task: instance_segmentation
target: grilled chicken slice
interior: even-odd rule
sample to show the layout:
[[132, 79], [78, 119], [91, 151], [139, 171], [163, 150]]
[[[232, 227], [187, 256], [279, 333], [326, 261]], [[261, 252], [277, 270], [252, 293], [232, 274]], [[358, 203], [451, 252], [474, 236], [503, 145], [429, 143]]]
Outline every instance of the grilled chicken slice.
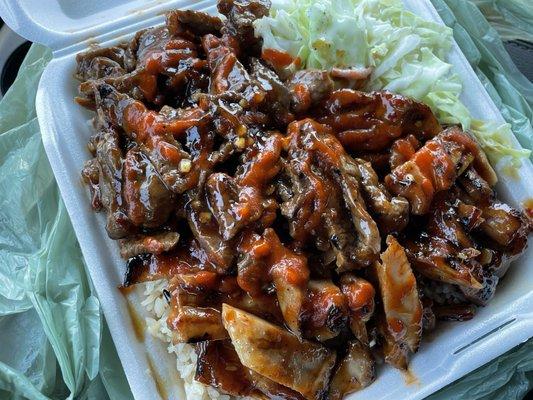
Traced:
[[456, 179], [474, 160], [474, 156], [479, 151], [477, 143], [466, 134], [462, 133], [458, 128], [450, 128], [428, 142], [414, 154], [410, 160], [396, 168], [385, 179], [385, 184], [392, 193], [406, 197], [410, 204], [412, 213], [418, 215], [426, 214], [429, 210], [432, 201], [435, 194], [441, 191], [448, 190], [454, 183]]
[[205, 341], [197, 343], [195, 347], [197, 358], [195, 380], [207, 385], [211, 386], [223, 393], [234, 396], [249, 396], [255, 398], [296, 400], [302, 400], [303, 398], [299, 393], [295, 392], [264, 377], [243, 366], [230, 340], [219, 340], [215, 341]]
[[287, 325], [296, 336], [301, 337], [300, 326], [300, 319], [306, 295], [306, 291], [309, 278], [309, 271], [306, 258], [285, 247], [280, 241], [274, 230], [270, 228], [265, 230], [262, 236], [248, 232], [243, 238], [238, 250], [244, 255], [238, 266], [238, 280], [239, 286], [253, 297], [263, 292], [269, 284], [273, 283], [282, 314]]
[[373, 267], [379, 283], [385, 317], [383, 329], [388, 332], [388, 337], [394, 341], [399, 349], [406, 349], [416, 353], [420, 342], [422, 330], [422, 306], [418, 294], [416, 280], [404, 250], [394, 237], [388, 236], [386, 240], [388, 248], [381, 254], [381, 263], [377, 261]]
[[180, 306], [175, 304], [170, 313], [167, 322], [169, 327], [172, 331], [172, 339], [173, 343], [195, 343], [199, 341], [210, 340], [222, 340], [228, 337], [227, 333], [222, 324], [220, 311], [213, 308], [205, 307]]
[[414, 268], [420, 273], [428, 278], [446, 283], [458, 285], [462, 288], [467, 288], [472, 291], [478, 291], [483, 289], [482, 278], [480, 274], [480, 265], [477, 259], [481, 253], [469, 234], [468, 226], [472, 225], [472, 220], [478, 220], [473, 224], [479, 224], [479, 212], [471, 210], [473, 214], [469, 214], [460, 219], [459, 208], [466, 212], [466, 208], [456, 201], [453, 194], [444, 193], [437, 196], [431, 211], [429, 220], [425, 231], [417, 234], [406, 242], [407, 253]]
[[[488, 268], [484, 268], [480, 262], [482, 249], [471, 236], [471, 231], [483, 224], [482, 211], [478, 208], [464, 203], [457, 199], [457, 191], [453, 192], [441, 193], [436, 197], [430, 213], [430, 217], [426, 228], [427, 232], [419, 237], [428, 239], [432, 246], [433, 255], [428, 257], [434, 259], [434, 267], [445, 269], [459, 277], [459, 280], [450, 279], [449, 274], [445, 282], [459, 284], [459, 288], [469, 300], [477, 304], [484, 305], [493, 297], [498, 279]], [[440, 243], [440, 255], [446, 247], [450, 252], [445, 259], [438, 256]], [[420, 265], [417, 259], [413, 261], [415, 268]], [[450, 267], [458, 272], [450, 271]], [[422, 268], [420, 272], [425, 273]]]
[[302, 318], [302, 324], [305, 337], [315, 339], [322, 342], [335, 337], [344, 329], [348, 326], [349, 315], [346, 298], [338, 287], [332, 282], [328, 280], [311, 280], [308, 285], [307, 298], [304, 307]]
[[420, 142], [414, 135], [410, 134], [405, 137], [397, 140], [391, 145], [389, 159], [388, 158], [390, 169], [391, 171], [403, 164], [413, 157], [416, 152], [421, 146]]
[[423, 232], [418, 240], [406, 242], [406, 247], [413, 266], [419, 273], [431, 279], [443, 282], [471, 288], [475, 290], [481, 290], [483, 286], [472, 272], [472, 268], [469, 261], [478, 254], [457, 253], [457, 248], [445, 239], [438, 237], [431, 237], [426, 233]]
[[303, 397], [310, 400], [319, 399], [327, 388], [336, 357], [334, 352], [318, 344], [300, 339], [279, 327], [236, 308], [224, 304], [222, 310], [223, 323], [229, 334], [236, 351], [242, 364], [253, 371], [275, 382], [301, 393]]
[[329, 399], [334, 400], [341, 400], [345, 395], [361, 389], [370, 385], [375, 379], [375, 363], [368, 348], [356, 340], [347, 343], [347, 354], [339, 363], [331, 381], [329, 391]]
[[389, 330], [389, 327], [384, 316], [380, 315], [377, 319], [377, 331], [381, 338], [382, 349], [384, 360], [387, 363], [400, 370], [407, 370], [409, 361], [409, 351], [405, 343], [398, 342]]
[[172, 339], [174, 343], [193, 343], [206, 340], [221, 340], [229, 337], [222, 323], [220, 305], [215, 302], [210, 303], [205, 300], [211, 296], [216, 296], [218, 278], [215, 273], [207, 271], [193, 271], [185, 271], [172, 277], [169, 284], [168, 291], [171, 295], [170, 302], [170, 311], [167, 318], [167, 326], [172, 332]]
[[478, 206], [487, 205], [494, 197], [494, 193], [488, 182], [484, 180], [474, 168], [470, 167], [458, 178], [458, 184], [464, 191], [463, 199], [471, 199], [471, 202]]
[[486, 181], [489, 186], [492, 187], [497, 183], [497, 175], [489, 162], [486, 155], [477, 142], [473, 137], [465, 133], [458, 127], [451, 127], [442, 132], [441, 136], [444, 140], [452, 142], [452, 141], [462, 145], [465, 149], [473, 155], [474, 159], [472, 165], [474, 170], [479, 174], [482, 179]]
[[364, 345], [368, 345], [368, 336], [366, 324], [373, 315], [375, 307], [375, 288], [367, 281], [351, 273], [344, 273], [340, 279], [340, 288], [346, 299], [349, 311], [350, 319], [350, 327], [352, 332], [359, 341]]
[[[216, 277], [216, 268], [209, 260], [205, 252], [193, 238], [180, 238], [174, 249], [169, 252], [163, 252], [159, 254], [144, 253], [128, 259], [124, 282], [125, 287], [144, 282], [165, 279], [170, 280], [177, 275], [181, 277], [186, 277], [189, 281], [193, 281], [195, 285], [206, 290], [206, 288], [212, 289], [213, 284], [217, 282]], [[192, 290], [189, 286], [188, 291]]]
[[195, 349], [197, 355], [195, 380], [215, 388], [221, 392], [233, 396], [248, 396], [254, 393], [253, 384], [247, 371], [247, 368], [242, 365], [234, 348], [230, 340], [203, 341], [196, 344]]
[[530, 230], [529, 224], [524, 215], [519, 211], [512, 208], [508, 205], [495, 200], [490, 205], [483, 207], [481, 215], [483, 221], [480, 225], [480, 229], [489, 237], [502, 247], [510, 249], [513, 254], [520, 253], [525, 246], [527, 240], [527, 236]]
[[469, 168], [459, 179], [459, 184], [463, 190], [458, 190], [458, 197], [464, 203], [463, 208], [463, 212], [468, 207], [480, 210], [480, 214], [475, 224], [472, 228], [473, 231], [480, 231], [489, 239], [491, 243], [490, 247], [505, 253], [510, 257], [514, 257], [523, 251], [527, 243], [527, 237], [532, 229], [532, 225], [525, 214], [496, 199], [495, 193], [491, 188], [489, 182], [483, 178], [477, 170], [473, 168]]
[[128, 238], [119, 240], [120, 254], [123, 259], [130, 259], [130, 258], [138, 255], [147, 253], [156, 254], [160, 254], [168, 251], [174, 248], [178, 243], [180, 236], [178, 232], [163, 232], [150, 235], [137, 235], [128, 237]]
[[258, 393], [257, 398], [267, 400], [304, 400], [304, 397], [300, 393], [279, 384], [249, 369], [248, 368], [248, 372], [252, 379], [255, 388]]
[[[360, 194], [357, 180], [354, 177], [346, 175], [341, 183], [345, 202], [349, 209], [351, 214], [353, 224], [358, 235], [359, 240], [356, 249], [355, 257], [358, 263], [364, 266], [374, 259], [380, 248], [380, 235], [376, 223], [365, 208], [365, 204]], [[339, 267], [337, 272], [344, 272], [346, 269]]]

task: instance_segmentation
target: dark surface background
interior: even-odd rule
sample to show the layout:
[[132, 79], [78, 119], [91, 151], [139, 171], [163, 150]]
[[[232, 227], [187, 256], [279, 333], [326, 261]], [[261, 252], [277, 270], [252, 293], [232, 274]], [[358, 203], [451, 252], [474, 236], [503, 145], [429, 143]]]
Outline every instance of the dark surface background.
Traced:
[[529, 80], [533, 82], [533, 44], [525, 41], [519, 40], [507, 42], [506, 41], [505, 46], [511, 57], [518, 68]]

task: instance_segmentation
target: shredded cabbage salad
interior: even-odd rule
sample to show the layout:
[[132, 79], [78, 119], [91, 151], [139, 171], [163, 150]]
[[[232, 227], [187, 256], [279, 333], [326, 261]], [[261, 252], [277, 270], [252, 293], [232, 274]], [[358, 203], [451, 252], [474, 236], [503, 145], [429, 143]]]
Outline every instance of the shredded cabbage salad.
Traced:
[[461, 79], [452, 69], [452, 65], [444, 61], [452, 45], [452, 30], [445, 26], [427, 21], [406, 10], [400, 0], [272, 0], [270, 15], [255, 21], [255, 34], [262, 37], [264, 49], [271, 48], [286, 51], [294, 57], [300, 57], [302, 67], [325, 69], [333, 67], [373, 67], [373, 72], [366, 90], [387, 90], [414, 98], [430, 106], [442, 124], [460, 124], [475, 135], [493, 163], [500, 161], [502, 157], [516, 165], [520, 163], [520, 158], [529, 156], [529, 150], [516, 150], [511, 141], [512, 133], [508, 124], [498, 125], [473, 121], [469, 112], [459, 99], [462, 89]]

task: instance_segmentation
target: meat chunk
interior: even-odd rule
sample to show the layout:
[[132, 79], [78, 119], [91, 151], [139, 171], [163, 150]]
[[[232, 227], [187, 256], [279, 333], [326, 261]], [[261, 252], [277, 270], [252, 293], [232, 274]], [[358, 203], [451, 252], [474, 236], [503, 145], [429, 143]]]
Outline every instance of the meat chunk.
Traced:
[[193, 270], [189, 272], [175, 275], [170, 281], [169, 290], [171, 294], [170, 309], [167, 319], [168, 328], [172, 331], [172, 339], [174, 343], [193, 343], [205, 340], [221, 340], [226, 339], [228, 335], [222, 324], [220, 305], [205, 302], [208, 297], [216, 294], [218, 279], [216, 273], [208, 271], [197, 271]]
[[464, 190], [465, 194], [464, 198], [467, 198], [479, 206], [489, 204], [494, 197], [494, 192], [490, 186], [477, 172], [474, 168], [470, 167], [458, 178], [458, 185]]
[[[199, 56], [198, 45], [187, 35], [172, 35], [165, 26], [146, 30], [139, 36], [137, 53], [138, 63], [135, 71], [137, 78], [133, 77], [133, 82], [146, 100], [161, 106], [188, 96], [197, 88], [203, 89], [207, 87], [207, 62]], [[120, 90], [116, 83], [108, 82], [112, 84]]]
[[399, 139], [395, 141], [391, 146], [390, 151], [389, 161], [390, 171], [392, 171], [412, 158], [416, 152], [421, 146], [420, 142], [414, 135], [410, 134], [404, 138]]
[[216, 173], [209, 176], [206, 184], [208, 204], [219, 225], [220, 235], [226, 240], [231, 239], [245, 227], [256, 226], [266, 229], [276, 217], [277, 205], [273, 197], [267, 193], [268, 182], [276, 176], [281, 169], [280, 156], [282, 143], [281, 136], [277, 133], [273, 133], [268, 136], [256, 139], [253, 144], [246, 151], [242, 158], [243, 162], [237, 170], [234, 178], [222, 173]]
[[431, 217], [428, 224], [428, 232], [417, 233], [416, 237], [406, 243], [408, 254], [414, 268], [420, 273], [432, 279], [478, 290], [482, 289], [482, 285], [476, 276], [475, 270], [480, 266], [476, 259], [480, 253], [457, 219], [456, 208], [448, 196], [444, 195], [439, 195], [430, 213]]
[[129, 259], [140, 254], [150, 253], [153, 254], [160, 254], [168, 251], [175, 247], [179, 240], [180, 235], [176, 232], [163, 232], [158, 234], [148, 235], [138, 235], [119, 240], [120, 254], [123, 259]]
[[179, 35], [183, 34], [185, 30], [189, 30], [195, 34], [200, 36], [208, 34], [218, 34], [222, 28], [223, 24], [220, 18], [211, 15], [204, 12], [193, 10], [174, 10], [166, 13], [166, 25], [171, 35]]
[[224, 304], [222, 312], [224, 326], [228, 331], [240, 360], [244, 366], [267, 378], [302, 394], [304, 398], [311, 400], [320, 398], [327, 387], [336, 356], [334, 352], [318, 344], [300, 339], [279, 327], [243, 311]]
[[[128, 260], [124, 283], [125, 287], [144, 282], [165, 279], [170, 281], [177, 275], [183, 277], [182, 281], [186, 280], [194, 283], [197, 287], [201, 287], [204, 291], [213, 289], [213, 284], [217, 282], [216, 275], [216, 268], [209, 260], [206, 253], [193, 238], [181, 238], [170, 252], [150, 253], [146, 253], [133, 257]], [[182, 289], [191, 291], [191, 287], [184, 287]], [[201, 304], [195, 301], [193, 304]]]
[[253, 24], [255, 20], [268, 15], [270, 7], [270, 0], [221, 0], [217, 2], [218, 11], [225, 16], [227, 19], [224, 29], [228, 34], [236, 38], [243, 49], [246, 48], [251, 53], [258, 50], [259, 41], [255, 36]]
[[238, 186], [231, 177], [224, 173], [214, 173], [209, 176], [206, 183], [209, 209], [218, 222], [219, 232], [226, 240], [233, 238], [244, 225], [244, 220], [240, 218], [235, 209], [238, 202]]
[[123, 172], [122, 151], [120, 147], [118, 131], [107, 123], [103, 112], [99, 111], [94, 121], [97, 132], [94, 138], [96, 158], [99, 171], [98, 185], [99, 191], [99, 199], [107, 214], [106, 226], [106, 230], [110, 238], [115, 239], [119, 239], [125, 237], [131, 233], [135, 233], [136, 229], [127, 215], [123, 193]]
[[352, 332], [361, 343], [367, 345], [368, 343], [368, 336], [366, 324], [373, 315], [375, 307], [375, 289], [369, 282], [362, 278], [358, 277], [351, 273], [344, 273], [340, 279], [340, 288], [346, 299], [349, 311], [350, 319], [350, 327]]
[[470, 209], [474, 206], [479, 215], [476, 214], [475, 224], [472, 228], [480, 231], [494, 242], [493, 247], [505, 252], [511, 256], [514, 256], [521, 253], [525, 247], [527, 242], [527, 236], [532, 229], [531, 224], [526, 216], [523, 212], [516, 210], [496, 199], [496, 197], [488, 182], [479, 174], [475, 168], [470, 168], [459, 178], [459, 184], [463, 190], [459, 192], [459, 197], [464, 202], [463, 209]]
[[431, 279], [471, 288], [478, 291], [484, 287], [478, 280], [473, 272], [469, 262], [472, 257], [467, 253], [461, 253], [461, 255], [449, 257], [457, 250], [445, 239], [438, 237], [431, 237], [426, 233], [421, 233], [419, 241], [405, 243], [413, 266], [418, 272]]
[[285, 169], [289, 174], [289, 187], [293, 186], [287, 193], [287, 199], [281, 206], [282, 213], [288, 218], [291, 236], [300, 243], [306, 243], [313, 235], [318, 242], [317, 247], [325, 252], [330, 249], [335, 253], [337, 268], [339, 272], [370, 265], [378, 256], [380, 245], [380, 235], [376, 224], [366, 209], [357, 176], [346, 165], [351, 162], [340, 144], [327, 127], [307, 118], [306, 120], [291, 123], [288, 130], [289, 135], [286, 140], [287, 162]]
[[91, 195], [91, 204], [92, 208], [96, 211], [100, 211], [103, 206], [101, 202], [101, 197], [99, 185], [99, 174], [100, 176], [99, 166], [97, 158], [93, 158], [85, 162], [82, 172], [82, 178], [85, 184], [87, 184], [89, 187]]
[[379, 227], [382, 234], [387, 234], [393, 232], [400, 232], [405, 228], [409, 220], [409, 204], [407, 200], [401, 196], [393, 197], [379, 180], [377, 174], [369, 163], [359, 159], [352, 159], [348, 157], [344, 157], [343, 168], [346, 172], [355, 175], [358, 179], [361, 185], [365, 199], [371, 211], [375, 216]]
[[215, 388], [224, 393], [234, 396], [248, 396], [254, 392], [252, 382], [246, 368], [242, 365], [234, 348], [230, 340], [221, 340], [217, 341], [207, 341], [199, 342], [195, 347], [197, 358], [195, 380]]
[[218, 341], [209, 341], [201, 342], [196, 345], [197, 361], [195, 380], [215, 388], [224, 393], [235, 396], [252, 396], [261, 398], [264, 396], [269, 399], [273, 399], [302, 400], [301, 395], [258, 374], [243, 366], [240, 361], [230, 340], [222, 340]]
[[262, 236], [248, 232], [243, 238], [238, 250], [244, 255], [238, 266], [238, 283], [241, 288], [254, 296], [263, 292], [269, 284], [273, 283], [283, 317], [287, 325], [295, 335], [300, 336], [300, 319], [306, 295], [306, 290], [309, 279], [309, 271], [306, 258], [285, 247], [280, 241], [274, 230], [270, 228], [265, 230]]
[[[82, 97], [75, 99], [82, 105], [89, 108], [94, 108], [93, 93], [92, 88], [95, 83], [105, 83], [112, 86], [121, 93], [127, 94], [132, 98], [161, 106], [170, 99], [174, 101], [183, 102], [193, 91], [207, 87], [207, 76], [204, 70], [207, 65], [206, 61], [199, 58], [196, 44], [185, 37], [172, 36], [164, 26], [145, 30], [138, 33], [127, 48], [127, 52], [133, 54], [128, 57], [134, 57], [135, 63], [130, 62], [120, 70], [115, 67], [109, 71], [109, 67], [100, 67], [101, 62], [93, 66], [102, 57], [98, 57], [87, 67], [80, 63], [80, 68], [91, 68], [92, 74], [85, 76], [89, 79], [82, 83], [79, 88]], [[107, 65], [113, 67], [117, 61], [105, 59]]]
[[420, 341], [422, 330], [422, 306], [418, 294], [416, 280], [404, 250], [393, 236], [387, 236], [387, 250], [381, 254], [381, 263], [376, 262], [374, 268], [379, 284], [385, 316], [384, 328], [388, 333], [385, 337], [386, 341], [394, 341], [393, 348], [403, 349], [417, 352]]
[[342, 144], [347, 150], [356, 151], [370, 151], [377, 152], [386, 150], [397, 139], [412, 134], [418, 139], [424, 141], [433, 137], [441, 131], [441, 127], [428, 106], [408, 98], [385, 91], [379, 92], [366, 93], [348, 89], [340, 89], [333, 92], [329, 98], [316, 110], [322, 116], [318, 121], [332, 127]]
[[222, 340], [228, 337], [227, 333], [222, 324], [220, 311], [209, 307], [203, 307], [181, 306], [176, 303], [173, 308], [168, 318], [168, 325], [172, 332], [172, 339], [173, 343], [194, 343], [206, 340]]
[[202, 45], [206, 53], [211, 73], [210, 90], [208, 91], [212, 94], [221, 94], [227, 92], [243, 92], [250, 84], [250, 77], [248, 72], [238, 59], [234, 50], [216, 36], [210, 34], [202, 37]]
[[265, 99], [263, 103], [267, 111], [276, 123], [283, 126], [292, 121], [294, 117], [290, 112], [291, 94], [285, 83], [283, 83], [275, 72], [266, 66], [258, 58], [254, 58], [250, 61], [251, 77], [262, 90], [265, 94]]
[[212, 263], [217, 266], [218, 270], [223, 273], [227, 271], [232, 265], [234, 257], [234, 253], [231, 242], [227, 241], [220, 235], [217, 223], [207, 206], [206, 202], [200, 199], [191, 198], [188, 206], [186, 210], [188, 224], [194, 236], [200, 245], [205, 251]]
[[154, 167], [147, 157], [140, 151], [136, 149], [131, 149], [126, 155], [124, 166], [124, 196], [127, 206], [127, 215], [134, 225], [149, 228], [155, 228], [161, 226], [168, 218], [174, 207], [174, 198], [171, 191], [169, 190], [156, 172]]
[[315, 106], [321, 101], [327, 98], [333, 90], [334, 84], [327, 71], [317, 70], [302, 70], [297, 72], [289, 79], [287, 83], [290, 93], [290, 101], [291, 109], [296, 113], [300, 114], [308, 111], [311, 107]]
[[385, 179], [385, 184], [392, 193], [406, 197], [411, 206], [411, 213], [419, 215], [428, 213], [434, 195], [441, 191], [448, 190], [456, 180], [474, 160], [475, 154], [478, 154], [478, 145], [466, 134], [460, 132], [458, 128], [450, 128], [428, 142], [419, 150], [413, 156], [410, 160], [393, 170]]
[[464, 133], [459, 127], [452, 127], [445, 130], [442, 134], [443, 139], [456, 142], [463, 146], [466, 150], [472, 154], [474, 158], [472, 165], [475, 170], [488, 185], [492, 187], [496, 184], [498, 179], [494, 170], [488, 160], [486, 155], [477, 142], [471, 135]]
[[256, 373], [242, 365], [236, 352], [230, 340], [218, 340], [214, 341], [207, 341], [196, 344], [196, 353], [198, 357], [196, 363], [196, 374], [194, 379], [206, 385], [209, 385], [224, 393], [234, 396], [249, 396], [272, 399], [302, 400], [303, 398], [299, 393], [272, 381]]
[[313, 280], [309, 282], [307, 296], [302, 317], [303, 321], [303, 330], [306, 337], [315, 339], [322, 342], [337, 336], [343, 329], [347, 327], [349, 318], [346, 298], [341, 291], [333, 282], [326, 280]]
[[331, 381], [329, 391], [329, 399], [334, 400], [340, 400], [346, 395], [370, 385], [375, 380], [375, 363], [368, 348], [357, 341], [350, 341], [348, 344], [347, 353], [343, 359], [339, 363]]
[[[108, 124], [122, 128], [126, 136], [138, 145], [141, 152], [145, 154], [166, 186], [174, 192], [180, 194], [197, 186], [199, 182], [201, 169], [195, 167], [211, 168], [208, 158], [209, 152], [213, 150], [213, 133], [208, 130], [206, 126], [210, 118], [206, 112], [199, 108], [181, 109], [169, 111], [168, 108], [157, 112], [148, 109], [144, 104], [118, 92], [110, 85], [103, 83], [94, 84], [94, 93], [100, 97], [99, 109]], [[189, 148], [188, 153], [177, 139], [185, 140]]]
[[93, 79], [111, 78], [115, 78], [130, 72], [134, 69], [136, 62], [135, 55], [126, 43], [118, 46], [102, 48], [98, 47], [89, 50], [76, 56], [77, 68], [75, 77], [82, 82]]
[[520, 253], [525, 247], [527, 236], [530, 230], [530, 226], [523, 213], [505, 204], [498, 201], [494, 201], [489, 205], [481, 208], [483, 221], [480, 225], [480, 229], [489, 237], [501, 246], [510, 250], [513, 255]]

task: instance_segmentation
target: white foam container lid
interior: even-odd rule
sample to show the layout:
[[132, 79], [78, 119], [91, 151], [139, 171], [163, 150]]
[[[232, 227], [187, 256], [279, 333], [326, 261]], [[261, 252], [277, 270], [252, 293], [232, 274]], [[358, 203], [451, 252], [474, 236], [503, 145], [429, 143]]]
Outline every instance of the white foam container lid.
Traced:
[[[6, 23], [21, 36], [53, 48], [54, 56], [42, 75], [37, 95], [36, 106], [44, 145], [100, 301], [112, 336], [134, 396], [139, 400], [160, 399], [152, 373], [158, 374], [170, 399], [184, 399], [173, 356], [168, 354], [164, 345], [146, 335], [143, 341], [136, 337], [125, 298], [117, 288], [122, 282], [126, 264], [119, 256], [118, 245], [106, 236], [104, 215], [92, 212], [88, 193], [79, 178], [84, 161], [90, 157], [86, 147], [92, 129], [87, 122], [93, 115], [72, 101], [77, 92], [77, 83], [73, 77], [76, 65], [75, 54], [94, 42], [109, 45], [126, 40], [140, 29], [163, 23], [163, 11], [175, 8], [191, 8], [216, 13], [215, 1], [159, 0], [97, 0], [80, 2], [75, 0], [0, 0], [0, 14]], [[522, 257], [515, 262], [499, 286], [494, 299], [470, 321], [461, 323], [440, 323], [434, 333], [424, 339], [420, 350], [411, 361], [410, 370], [418, 380], [408, 385], [401, 372], [385, 365], [379, 368], [376, 382], [362, 391], [349, 395], [348, 399], [422, 399], [533, 336], [533, 246], [530, 246]], [[503, 118], [458, 47], [454, 45], [449, 59], [465, 84], [462, 99], [475, 118], [504, 122]], [[533, 166], [527, 159], [518, 172], [519, 178], [508, 177], [496, 166], [500, 179], [497, 188], [500, 198], [516, 207], [521, 207], [524, 201], [533, 197]], [[408, 9], [427, 19], [443, 23], [429, 0], [403, 0]]]

